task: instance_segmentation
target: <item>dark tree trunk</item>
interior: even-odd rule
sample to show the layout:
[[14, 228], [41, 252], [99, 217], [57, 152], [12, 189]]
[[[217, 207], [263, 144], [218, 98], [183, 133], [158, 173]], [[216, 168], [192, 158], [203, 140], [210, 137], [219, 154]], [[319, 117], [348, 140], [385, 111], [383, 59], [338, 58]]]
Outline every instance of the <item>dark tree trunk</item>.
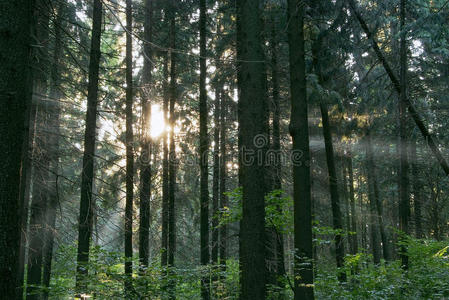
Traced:
[[[271, 146], [272, 150], [275, 155], [271, 172], [271, 177], [272, 188], [275, 190], [282, 190], [281, 179], [281, 163], [278, 158], [281, 150], [280, 145], [280, 105], [278, 63], [278, 45], [275, 19], [271, 15], [271, 24], [270, 45], [271, 59], [272, 103], [272, 142]], [[281, 288], [283, 288], [283, 283], [281, 279], [285, 274], [284, 247], [284, 238], [282, 233], [275, 229], [272, 241], [273, 255], [275, 266], [276, 283]], [[279, 212], [281, 213], [280, 208], [278, 208]]]
[[374, 195], [376, 204], [377, 212], [378, 223], [382, 245], [383, 252], [383, 256], [386, 261], [392, 261], [392, 254], [390, 248], [389, 236], [384, 224], [383, 204], [381, 199], [377, 179], [377, 175], [376, 166], [373, 162], [372, 166], [373, 170], [373, 183]]
[[[406, 0], [400, 0], [400, 27], [401, 31], [400, 38], [400, 86], [399, 121], [399, 143], [400, 161], [399, 174], [399, 191], [400, 199], [399, 206], [400, 230], [405, 234], [409, 234], [410, 197], [409, 192], [409, 182], [408, 173], [409, 169], [408, 162], [408, 158], [407, 123], [407, 118], [406, 114], [407, 106], [407, 90], [406, 86], [407, 62], [406, 36], [405, 23], [405, 18]], [[401, 253], [401, 264], [404, 269], [408, 269], [408, 262], [407, 247], [402, 240]]]
[[48, 134], [49, 127], [47, 123], [51, 120], [48, 118], [49, 106], [47, 97], [48, 79], [48, 69], [49, 57], [48, 53], [49, 25], [49, 8], [45, 1], [36, 1], [35, 16], [36, 24], [35, 31], [36, 43], [40, 46], [35, 49], [36, 60], [34, 64], [35, 69], [34, 74], [34, 89], [33, 100], [36, 104], [35, 131], [35, 141], [33, 147], [32, 163], [34, 167], [33, 181], [32, 200], [30, 208], [30, 221], [28, 235], [29, 244], [27, 270], [27, 287], [26, 291], [29, 299], [40, 299], [40, 294], [39, 289], [35, 287], [41, 285], [42, 281], [42, 261], [43, 257], [45, 213], [48, 200], [49, 162], [49, 156], [48, 141], [50, 137]]
[[[206, 266], [210, 263], [209, 240], [209, 206], [208, 173], [208, 149], [209, 145], [208, 132], [208, 111], [207, 102], [206, 79], [206, 17], [206, 0], [200, 0], [200, 70], [199, 93], [200, 133], [200, 147], [199, 151], [200, 161], [200, 201], [201, 205], [200, 214], [200, 257], [201, 265]], [[209, 276], [206, 276], [201, 279], [201, 296], [203, 300], [206, 300], [210, 298], [210, 281]]]
[[349, 186], [349, 193], [351, 212], [351, 229], [352, 233], [350, 237], [351, 241], [351, 254], [355, 255], [358, 251], [358, 238], [357, 231], [358, 233], [357, 224], [357, 217], [355, 200], [354, 181], [353, 168], [352, 157], [352, 153], [350, 152], [347, 159], [348, 164]]
[[[222, 89], [220, 95], [220, 172], [219, 176], [220, 180], [219, 189], [219, 195], [220, 209], [223, 210], [228, 206], [227, 197], [225, 193], [226, 191], [226, 178], [227, 174], [226, 169], [227, 160], [226, 143], [226, 122], [227, 96]], [[220, 226], [219, 239], [219, 252], [220, 264], [222, 267], [222, 271], [225, 271], [226, 266], [227, 254], [227, 225]]]
[[238, 70], [239, 100], [238, 108], [239, 120], [240, 173], [239, 178], [243, 191], [242, 204], [243, 212], [240, 224], [240, 233], [239, 237], [240, 249], [241, 288], [240, 299], [265, 299], [266, 294], [265, 237], [265, 203], [264, 198], [266, 191], [264, 187], [266, 182], [266, 168], [263, 163], [258, 163], [255, 153], [264, 158], [267, 150], [268, 112], [267, 108], [266, 91], [265, 57], [262, 48], [260, 9], [260, 1], [256, 0], [237, 1], [237, 55], [239, 62]]
[[153, 66], [152, 62], [153, 58], [151, 44], [153, 37], [152, 27], [153, 21], [153, 0], [145, 0], [144, 39], [145, 37], [144, 50], [144, 64], [142, 78], [142, 82], [143, 88], [141, 101], [142, 111], [142, 135], [141, 146], [142, 148], [140, 162], [141, 166], [140, 171], [140, 198], [139, 227], [139, 260], [141, 268], [141, 274], [144, 274], [145, 270], [148, 266], [149, 260], [149, 238], [150, 216], [151, 183], [151, 149], [150, 126], [151, 103], [147, 100], [153, 95], [151, 87], [152, 83], [152, 70]]
[[126, 277], [125, 282], [125, 294], [127, 298], [131, 298], [132, 290], [132, 258], [133, 254], [132, 239], [133, 206], [133, 193], [134, 187], [133, 183], [134, 171], [134, 153], [133, 144], [134, 140], [133, 133], [133, 83], [132, 74], [133, 70], [132, 59], [132, 0], [126, 0], [126, 55], [125, 59], [126, 65], [126, 106], [125, 110], [126, 118], [126, 132], [125, 136], [126, 146], [126, 194], [124, 227], [125, 235], [124, 243], [125, 253], [125, 273]]
[[[169, 195], [168, 191], [169, 187], [169, 171], [168, 138], [168, 130], [163, 135], [163, 152], [162, 185], [162, 222], [161, 255], [161, 263], [162, 267], [167, 267], [168, 261], [168, 221], [169, 217], [168, 213], [169, 209]], [[164, 94], [163, 111], [165, 124], [169, 124], [168, 118], [169, 100], [168, 85], [167, 83], [169, 79], [168, 76], [168, 62], [169, 58], [167, 53], [165, 53], [163, 71], [164, 75], [164, 79], [163, 83], [164, 87]]]
[[422, 217], [422, 196], [421, 192], [422, 186], [419, 173], [419, 162], [417, 154], [417, 143], [415, 139], [410, 146], [410, 157], [412, 172], [413, 191], [414, 209], [415, 232], [416, 238], [420, 239], [423, 238]]
[[220, 101], [221, 87], [216, 87], [215, 90], [214, 115], [214, 138], [213, 161], [213, 171], [212, 194], [212, 225], [211, 260], [213, 264], [217, 264], [218, 260], [219, 250], [219, 230], [217, 227], [219, 223], [218, 221], [219, 205], [220, 171], [220, 105]]
[[[174, 259], [176, 247], [175, 207], [176, 169], [176, 160], [175, 145], [174, 130], [176, 118], [175, 117], [176, 85], [176, 53], [171, 50], [170, 61], [170, 82], [169, 91], [170, 101], [169, 105], [170, 117], [170, 138], [169, 161], [169, 179], [168, 194], [169, 198], [168, 207], [168, 267], [174, 267]], [[172, 2], [170, 17], [170, 48], [174, 50], [176, 46], [175, 42], [176, 40], [175, 13], [174, 2]], [[170, 299], [175, 299], [175, 282], [172, 280], [169, 287], [170, 295]]]
[[85, 292], [87, 289], [87, 283], [85, 280], [88, 273], [88, 268], [89, 250], [92, 233], [93, 218], [95, 207], [95, 200], [92, 194], [92, 190], [94, 177], [94, 161], [95, 149], [96, 127], [96, 122], [98, 99], [99, 68], [101, 52], [100, 53], [102, 13], [102, 2], [99, 0], [94, 0], [93, 7], [93, 18], [91, 48], [90, 54], [89, 71], [89, 77], [87, 103], [86, 125], [84, 141], [84, 146], [83, 165], [81, 183], [81, 193], [78, 240], [76, 285], [78, 292]]
[[[341, 211], [336, 170], [335, 166], [334, 153], [329, 118], [326, 104], [320, 102], [320, 107], [322, 118], [324, 142], [325, 142], [326, 157], [328, 169], [330, 191], [332, 212], [333, 227], [337, 232], [335, 236], [336, 260], [337, 268], [342, 268], [344, 264], [344, 254], [345, 256], [344, 243], [342, 237], [343, 224]], [[346, 281], [346, 274], [343, 272], [339, 272], [338, 277], [340, 281]]]
[[380, 264], [381, 254], [379, 231], [379, 225], [378, 223], [379, 219], [377, 215], [377, 206], [375, 192], [375, 180], [374, 163], [372, 145], [371, 137], [371, 133], [367, 130], [366, 139], [366, 163], [367, 175], [368, 193], [369, 203], [370, 209], [369, 209], [371, 237], [371, 248], [373, 255], [373, 259], [375, 264]]
[[289, 22], [288, 31], [290, 71], [291, 106], [291, 114], [290, 133], [292, 137], [293, 143], [292, 161], [293, 165], [293, 189], [294, 211], [294, 245], [295, 251], [294, 267], [295, 287], [294, 285], [295, 300], [303, 300], [314, 299], [313, 278], [313, 256], [311, 202], [310, 154], [309, 148], [308, 115], [305, 66], [304, 31], [304, 4], [299, 0], [288, 0], [288, 18]]
[[43, 293], [42, 298], [46, 300], [49, 296], [49, 290], [50, 284], [54, 241], [56, 230], [55, 226], [56, 220], [56, 209], [59, 202], [59, 191], [58, 182], [60, 169], [59, 162], [59, 147], [60, 125], [60, 102], [61, 97], [60, 86], [60, 72], [59, 67], [62, 51], [61, 29], [63, 17], [65, 10], [65, 4], [61, 3], [57, 5], [57, 15], [54, 22], [55, 42], [54, 40], [53, 60], [51, 69], [50, 96], [51, 106], [49, 113], [51, 119], [50, 144], [50, 162], [51, 182], [49, 182], [49, 197], [46, 210], [46, 219], [45, 241], [43, 253], [43, 277], [42, 282], [43, 286], [47, 288]]

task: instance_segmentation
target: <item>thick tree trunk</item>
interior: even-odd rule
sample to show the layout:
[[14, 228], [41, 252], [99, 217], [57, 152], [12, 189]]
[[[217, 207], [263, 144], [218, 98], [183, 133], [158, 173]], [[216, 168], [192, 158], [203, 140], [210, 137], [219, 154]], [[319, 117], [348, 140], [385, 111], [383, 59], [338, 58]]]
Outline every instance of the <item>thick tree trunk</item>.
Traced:
[[131, 298], [133, 288], [132, 281], [132, 258], [133, 254], [132, 237], [133, 209], [134, 186], [133, 182], [134, 176], [134, 153], [133, 144], [134, 140], [133, 131], [133, 85], [132, 74], [133, 70], [132, 59], [132, 0], [126, 0], [126, 55], [125, 59], [126, 65], [126, 105], [125, 109], [126, 119], [126, 132], [125, 136], [126, 146], [126, 190], [125, 213], [124, 227], [125, 235], [124, 243], [125, 253], [125, 273], [126, 277], [125, 282], [125, 295], [127, 298]]
[[308, 124], [308, 115], [305, 66], [304, 31], [304, 4], [299, 0], [288, 0], [288, 18], [289, 22], [288, 31], [290, 71], [291, 106], [291, 114], [290, 133], [292, 137], [293, 143], [292, 161], [293, 165], [293, 188], [294, 210], [294, 245], [295, 251], [294, 266], [295, 287], [294, 285], [295, 300], [303, 300], [314, 299], [313, 279], [312, 232], [311, 199], [310, 158]]
[[84, 141], [84, 146], [83, 165], [81, 183], [81, 193], [79, 223], [77, 259], [77, 266], [76, 287], [78, 292], [85, 292], [87, 289], [86, 277], [88, 273], [88, 268], [89, 250], [92, 233], [93, 218], [95, 207], [95, 199], [92, 194], [92, 190], [94, 177], [94, 160], [95, 150], [96, 124], [98, 97], [99, 68], [101, 52], [100, 53], [101, 34], [102, 12], [102, 2], [99, 0], [94, 0], [93, 7], [93, 18], [91, 47], [89, 67], [89, 77], [87, 103], [86, 125]]
[[240, 233], [239, 237], [240, 249], [241, 288], [240, 299], [265, 299], [266, 293], [265, 238], [265, 203], [264, 198], [266, 191], [264, 187], [266, 182], [266, 167], [256, 159], [255, 154], [264, 158], [266, 153], [268, 141], [267, 136], [268, 122], [266, 92], [265, 58], [262, 48], [262, 41], [261, 37], [262, 27], [260, 16], [260, 1], [256, 0], [237, 1], [237, 56], [239, 61], [238, 72], [239, 98], [238, 111], [239, 115], [240, 179], [243, 190], [242, 204], [243, 212], [240, 224]]
[[139, 259], [141, 270], [141, 274], [144, 274], [145, 270], [148, 266], [149, 260], [149, 239], [150, 215], [151, 183], [151, 147], [150, 126], [151, 104], [148, 100], [153, 95], [151, 87], [152, 83], [152, 75], [153, 61], [152, 49], [150, 44], [153, 39], [152, 35], [153, 13], [153, 0], [145, 0], [144, 39], [145, 37], [144, 50], [144, 64], [142, 78], [142, 82], [143, 88], [141, 100], [142, 112], [142, 127], [141, 148], [142, 146], [140, 161], [141, 166], [140, 171], [140, 198], [139, 227]]
[[379, 264], [381, 257], [380, 239], [379, 234], [379, 228], [377, 212], [377, 206], [375, 192], [375, 180], [374, 163], [372, 145], [371, 137], [371, 133], [367, 130], [366, 139], [366, 159], [367, 179], [368, 189], [369, 207], [370, 205], [369, 213], [371, 236], [371, 248], [373, 255], [373, 259], [375, 264]]
[[[207, 102], [206, 79], [206, 25], [206, 0], [200, 0], [200, 65], [199, 98], [200, 130], [200, 147], [199, 151], [200, 165], [200, 202], [201, 206], [200, 213], [200, 257], [201, 265], [206, 266], [210, 263], [209, 226], [209, 199], [208, 178], [209, 174], [208, 169], [208, 149], [209, 145], [208, 132], [208, 111]], [[208, 300], [210, 297], [210, 280], [208, 274], [201, 279], [201, 296], [203, 300]]]
[[0, 285], [0, 294], [6, 299], [21, 299], [21, 287], [23, 283], [23, 277], [18, 276], [19, 272], [21, 229], [21, 214], [25, 203], [20, 203], [21, 185], [25, 184], [22, 169], [23, 150], [28, 148], [28, 126], [31, 104], [32, 85], [30, 63], [30, 35], [33, 22], [32, 14], [33, 8], [31, 1], [17, 1], [1, 0], [0, 4], [2, 15], [1, 25], [2, 29], [2, 41], [0, 45], [0, 97], [2, 105], [0, 112], [0, 136], [2, 141], [0, 145], [1, 155], [0, 184], [0, 277], [3, 281]]

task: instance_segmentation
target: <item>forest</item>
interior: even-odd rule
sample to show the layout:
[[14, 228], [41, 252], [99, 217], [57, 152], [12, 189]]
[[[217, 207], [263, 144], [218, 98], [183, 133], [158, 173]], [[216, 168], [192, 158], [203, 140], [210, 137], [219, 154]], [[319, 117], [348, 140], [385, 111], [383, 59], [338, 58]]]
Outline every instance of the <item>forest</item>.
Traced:
[[94, 299], [205, 300], [220, 299], [261, 300], [362, 299], [449, 299], [449, 53], [449, 0], [0, 0], [0, 241], [0, 300]]

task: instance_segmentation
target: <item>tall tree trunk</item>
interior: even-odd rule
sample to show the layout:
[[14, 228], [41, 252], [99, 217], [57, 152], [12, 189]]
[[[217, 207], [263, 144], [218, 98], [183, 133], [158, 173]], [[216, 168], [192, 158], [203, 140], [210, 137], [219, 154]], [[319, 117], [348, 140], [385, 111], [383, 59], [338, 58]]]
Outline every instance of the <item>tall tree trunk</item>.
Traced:
[[[162, 267], [167, 267], [168, 261], [168, 221], [169, 217], [168, 213], [169, 209], [169, 195], [168, 191], [169, 187], [169, 166], [168, 143], [168, 135], [169, 133], [168, 130], [163, 133], [163, 157], [162, 180], [162, 223], [161, 252], [161, 263]], [[169, 103], [168, 82], [168, 77], [169, 73], [168, 68], [168, 62], [169, 58], [168, 53], [165, 53], [163, 70], [164, 76], [163, 86], [164, 94], [163, 110], [164, 118], [164, 123], [169, 125], [168, 116]]]
[[[278, 45], [275, 19], [273, 15], [271, 15], [271, 27], [270, 40], [272, 87], [272, 143], [271, 147], [275, 155], [275, 158], [271, 176], [272, 186], [274, 190], [282, 190], [281, 179], [281, 163], [278, 158], [281, 150], [280, 143], [280, 98], [279, 91], [280, 89], [279, 84], [278, 55]], [[285, 274], [284, 243], [284, 237], [282, 233], [275, 229], [272, 243], [273, 243], [276, 274], [277, 279], [276, 282], [280, 288], [283, 287], [283, 283], [281, 279]], [[279, 207], [277, 211], [281, 212]]]
[[45, 210], [48, 200], [49, 162], [48, 138], [49, 140], [48, 132], [49, 128], [48, 124], [49, 120], [48, 116], [49, 108], [47, 96], [48, 80], [48, 69], [49, 59], [48, 50], [49, 28], [49, 8], [45, 1], [37, 1], [35, 9], [36, 26], [35, 31], [36, 42], [39, 46], [35, 52], [36, 57], [34, 77], [34, 89], [33, 100], [36, 104], [37, 109], [36, 112], [35, 143], [33, 146], [33, 164], [34, 168], [33, 181], [32, 200], [30, 208], [30, 220], [28, 236], [29, 244], [27, 271], [27, 288], [26, 292], [29, 299], [40, 299], [39, 289], [35, 287], [40, 285], [42, 281], [42, 259], [44, 239]]
[[381, 257], [381, 253], [379, 231], [379, 227], [377, 213], [377, 206], [375, 192], [375, 178], [374, 163], [372, 146], [371, 135], [370, 131], [368, 129], [366, 136], [366, 161], [368, 192], [369, 203], [370, 209], [369, 209], [371, 237], [371, 246], [373, 254], [374, 263], [379, 265]]
[[[200, 134], [200, 147], [199, 151], [200, 161], [200, 201], [201, 205], [200, 214], [200, 257], [201, 265], [206, 266], [210, 263], [209, 240], [209, 207], [208, 170], [208, 149], [209, 145], [208, 132], [208, 111], [207, 102], [206, 79], [206, 25], [206, 0], [200, 0], [200, 17], [199, 21], [200, 31], [200, 69], [199, 92]], [[203, 300], [208, 300], [210, 297], [210, 278], [207, 274], [201, 280], [201, 296]]]
[[[227, 96], [222, 89], [220, 95], [220, 163], [219, 161], [220, 170], [219, 179], [220, 177], [219, 191], [219, 195], [220, 209], [223, 211], [228, 205], [227, 197], [225, 193], [226, 191], [227, 161], [226, 142], [227, 144], [226, 135], [226, 118], [227, 100]], [[222, 271], [225, 271], [226, 267], [227, 253], [227, 225], [225, 224], [220, 227], [219, 238], [219, 252], [220, 264], [222, 267]]]
[[86, 276], [88, 275], [88, 268], [89, 250], [92, 233], [93, 218], [95, 207], [95, 200], [92, 194], [92, 190], [94, 178], [94, 162], [96, 129], [96, 124], [98, 97], [99, 68], [101, 52], [100, 53], [101, 34], [102, 12], [102, 2], [99, 0], [94, 0], [92, 33], [89, 68], [89, 77], [87, 103], [86, 124], [84, 143], [83, 165], [81, 183], [81, 189], [80, 210], [78, 236], [77, 266], [76, 287], [78, 292], [87, 292], [87, 286]]
[[294, 285], [295, 300], [306, 299], [314, 299], [313, 278], [313, 256], [311, 202], [310, 154], [309, 146], [308, 117], [305, 65], [304, 32], [304, 4], [299, 0], [288, 0], [288, 18], [289, 22], [288, 31], [290, 71], [291, 106], [291, 115], [290, 132], [293, 142], [292, 154], [293, 172], [294, 225], [294, 245], [295, 251], [294, 266], [295, 287]]
[[55, 37], [53, 55], [53, 59], [50, 76], [50, 100], [52, 104], [49, 113], [52, 120], [50, 136], [50, 164], [51, 180], [49, 190], [49, 197], [46, 209], [46, 214], [45, 218], [46, 222], [45, 239], [43, 254], [43, 276], [42, 283], [45, 288], [42, 297], [44, 300], [48, 299], [51, 275], [54, 241], [56, 229], [55, 227], [56, 219], [56, 209], [59, 202], [59, 192], [58, 181], [60, 169], [59, 162], [59, 148], [60, 126], [60, 115], [61, 111], [60, 104], [61, 95], [60, 88], [60, 73], [59, 66], [62, 53], [61, 27], [65, 11], [65, 3], [59, 3], [57, 7], [57, 14], [54, 23], [54, 31]]
[[[325, 142], [326, 157], [328, 169], [330, 191], [332, 211], [333, 228], [337, 231], [335, 238], [336, 258], [337, 268], [342, 268], [344, 263], [344, 254], [345, 256], [344, 243], [342, 237], [343, 224], [341, 211], [336, 170], [335, 166], [334, 153], [329, 118], [326, 104], [320, 102], [320, 107], [322, 118], [324, 142]], [[340, 281], [346, 281], [346, 274], [343, 272], [339, 272], [338, 277]]]
[[[405, 18], [406, 0], [400, 0], [400, 27], [401, 31], [400, 38], [400, 86], [399, 121], [399, 149], [400, 153], [399, 182], [399, 189], [400, 201], [399, 206], [400, 230], [405, 234], [409, 234], [410, 197], [409, 192], [409, 183], [408, 172], [409, 168], [408, 163], [408, 157], [407, 124], [407, 118], [406, 114], [407, 106], [407, 90], [406, 86], [407, 60], [406, 37]], [[401, 253], [401, 264], [404, 269], [408, 269], [408, 262], [407, 247], [402, 240]]]
[[125, 59], [126, 65], [126, 106], [125, 110], [126, 118], [126, 132], [125, 136], [126, 146], [126, 191], [125, 214], [125, 220], [124, 224], [125, 234], [124, 244], [125, 252], [125, 295], [127, 298], [131, 298], [132, 288], [132, 258], [133, 254], [132, 239], [133, 208], [134, 186], [133, 182], [134, 172], [134, 153], [133, 144], [134, 140], [133, 133], [133, 83], [132, 74], [133, 70], [132, 59], [132, 0], [126, 0], [126, 55]]
[[213, 167], [212, 197], [212, 225], [211, 260], [213, 264], [217, 264], [218, 260], [219, 250], [219, 229], [217, 228], [219, 224], [218, 219], [219, 208], [219, 204], [220, 172], [220, 126], [221, 128], [220, 119], [220, 101], [221, 87], [216, 87], [215, 90], [214, 115], [214, 132]]
[[0, 72], [0, 98], [3, 106], [0, 112], [0, 137], [2, 141], [0, 145], [1, 156], [0, 183], [0, 277], [2, 281], [0, 288], [0, 294], [6, 299], [22, 299], [21, 288], [24, 279], [18, 276], [20, 255], [21, 225], [21, 213], [24, 207], [24, 203], [20, 203], [21, 187], [25, 182], [21, 181], [22, 163], [24, 149], [28, 149], [28, 129], [27, 125], [30, 113], [32, 85], [30, 63], [30, 35], [33, 22], [32, 14], [33, 6], [31, 1], [17, 1], [1, 0], [0, 4], [2, 15], [2, 41], [0, 45], [0, 64], [2, 72]]
[[352, 152], [349, 152], [347, 160], [348, 164], [349, 186], [349, 192], [351, 212], [351, 229], [352, 233], [350, 237], [351, 239], [351, 254], [355, 255], [358, 251], [358, 237], [357, 230], [358, 232], [357, 225], [357, 217], [355, 200], [354, 181], [353, 169], [352, 156]]
[[144, 64], [142, 78], [143, 91], [141, 99], [142, 113], [142, 129], [141, 146], [142, 148], [140, 161], [141, 165], [140, 172], [140, 198], [139, 227], [139, 259], [142, 275], [148, 266], [149, 260], [149, 238], [150, 216], [151, 182], [151, 149], [150, 126], [151, 103], [147, 100], [152, 96], [151, 88], [152, 80], [152, 70], [153, 66], [152, 61], [153, 58], [151, 44], [153, 37], [152, 27], [153, 21], [153, 0], [145, 0], [144, 39], [145, 37], [144, 48]]
[[420, 239], [423, 238], [422, 217], [422, 198], [421, 189], [422, 187], [419, 172], [419, 162], [417, 154], [417, 143], [416, 139], [411, 142], [410, 148], [410, 157], [412, 172], [413, 190], [414, 210], [415, 232], [416, 238]]
[[262, 48], [260, 9], [261, 1], [255, 0], [237, 1], [237, 55], [239, 62], [238, 70], [239, 100], [238, 106], [239, 120], [240, 180], [243, 190], [242, 204], [243, 212], [240, 224], [240, 233], [239, 237], [240, 249], [241, 287], [240, 299], [265, 299], [266, 294], [265, 237], [265, 198], [266, 168], [263, 163], [258, 163], [255, 156], [256, 151], [259, 157], [265, 157], [268, 140], [267, 136], [268, 122], [266, 92], [265, 58]]
[[[169, 105], [170, 117], [170, 138], [169, 161], [169, 180], [168, 193], [169, 197], [168, 214], [168, 267], [174, 267], [174, 261], [176, 240], [175, 213], [175, 199], [176, 177], [176, 160], [175, 145], [174, 130], [176, 118], [175, 117], [176, 85], [176, 53], [171, 50], [170, 61], [170, 80], [169, 91], [170, 101]], [[174, 1], [171, 2], [170, 23], [170, 48], [174, 50], [176, 46], [175, 41], [176, 41], [175, 12]], [[175, 299], [175, 281], [170, 281], [170, 299]]]

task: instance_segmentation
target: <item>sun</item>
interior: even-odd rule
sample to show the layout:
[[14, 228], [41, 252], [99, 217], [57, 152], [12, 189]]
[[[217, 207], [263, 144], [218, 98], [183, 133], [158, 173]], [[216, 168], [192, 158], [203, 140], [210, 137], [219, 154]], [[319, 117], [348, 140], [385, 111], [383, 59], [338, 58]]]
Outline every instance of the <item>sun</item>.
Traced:
[[160, 105], [156, 104], [153, 104], [151, 108], [151, 115], [150, 130], [150, 134], [152, 138], [156, 138], [158, 137], [167, 130], [165, 122], [163, 110], [161, 109]]

